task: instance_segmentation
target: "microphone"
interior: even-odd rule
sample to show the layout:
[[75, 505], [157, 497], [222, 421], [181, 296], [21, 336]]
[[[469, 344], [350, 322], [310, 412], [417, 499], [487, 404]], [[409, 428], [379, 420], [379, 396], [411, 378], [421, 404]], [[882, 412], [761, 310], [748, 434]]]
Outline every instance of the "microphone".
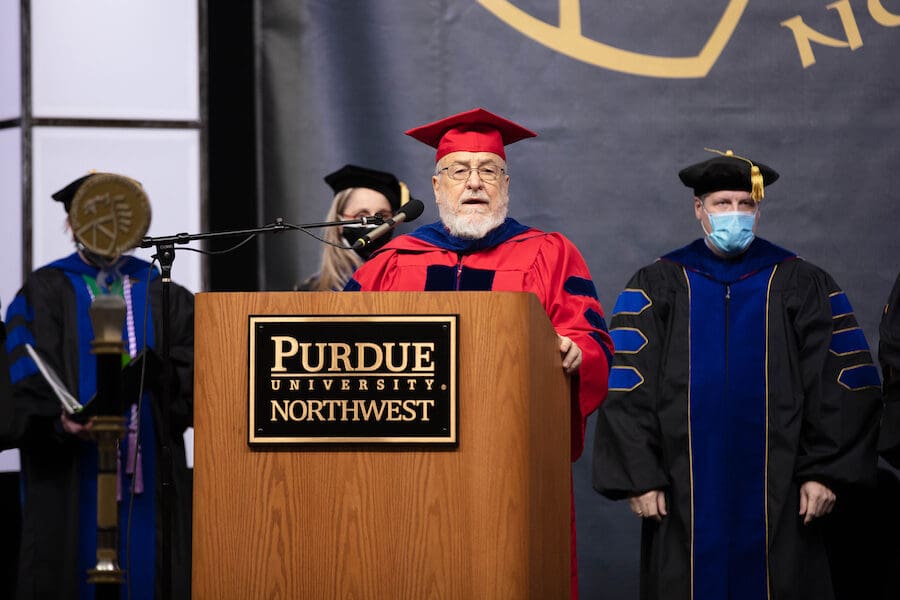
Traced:
[[424, 203], [414, 198], [410, 198], [408, 202], [401, 207], [396, 214], [374, 229], [369, 233], [358, 239], [352, 245], [353, 250], [359, 249], [364, 247], [376, 239], [382, 236], [402, 222], [407, 221], [412, 221], [419, 217], [424, 211]]

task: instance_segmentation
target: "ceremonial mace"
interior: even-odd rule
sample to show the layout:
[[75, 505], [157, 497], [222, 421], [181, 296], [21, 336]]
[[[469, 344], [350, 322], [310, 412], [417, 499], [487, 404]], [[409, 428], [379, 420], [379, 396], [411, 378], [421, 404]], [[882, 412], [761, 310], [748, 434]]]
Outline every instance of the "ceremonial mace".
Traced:
[[122, 332], [126, 311], [124, 299], [117, 295], [103, 294], [94, 299], [89, 310], [95, 338], [92, 342], [92, 353], [97, 356], [97, 392], [93, 402], [98, 403], [97, 412], [90, 430], [91, 436], [97, 443], [98, 455], [97, 494], [97, 533], [96, 566], [88, 571], [88, 582], [96, 585], [96, 600], [118, 599], [125, 574], [120, 567], [118, 554], [119, 536], [117, 485], [118, 440], [124, 436], [126, 428], [122, 399], [120, 395], [121, 364], [124, 347]]
[[[118, 458], [119, 441], [127, 431], [121, 387], [122, 358], [125, 351], [122, 334], [126, 313], [125, 300], [117, 294], [103, 293], [94, 298], [89, 309], [94, 335], [91, 352], [97, 356], [97, 381], [96, 394], [91, 404], [96, 405], [89, 436], [97, 443], [98, 459], [97, 484], [97, 527], [96, 566], [88, 571], [88, 583], [95, 584], [95, 599], [100, 600], [118, 600], [125, 575], [119, 564]], [[127, 177], [110, 173], [95, 173], [83, 182], [74, 196], [69, 211], [69, 221], [82, 252], [93, 257], [99, 265], [114, 264], [123, 253], [133, 248], [149, 228], [150, 218], [149, 200], [139, 182]]]

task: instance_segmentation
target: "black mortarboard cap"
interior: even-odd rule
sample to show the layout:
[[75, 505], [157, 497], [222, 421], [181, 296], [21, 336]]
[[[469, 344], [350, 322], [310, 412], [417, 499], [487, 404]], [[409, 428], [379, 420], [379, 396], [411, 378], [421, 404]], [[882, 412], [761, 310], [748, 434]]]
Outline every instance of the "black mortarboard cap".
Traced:
[[723, 152], [717, 150], [705, 149], [721, 155], [687, 167], [679, 171], [679, 177], [686, 187], [693, 188], [695, 196], [722, 190], [737, 190], [751, 192], [751, 197], [758, 202], [764, 195], [764, 187], [774, 183], [780, 175], [770, 167], [743, 157], [737, 156], [730, 150]]
[[80, 177], [51, 195], [52, 199], [63, 203], [67, 214], [70, 211], [73, 199], [80, 188], [89, 178], [93, 177], [97, 173], [90, 173], [90, 174]]
[[408, 193], [405, 189], [405, 184], [399, 181], [393, 174], [348, 164], [323, 178], [336, 194], [344, 189], [361, 187], [377, 191], [385, 195], [395, 213], [408, 198]]

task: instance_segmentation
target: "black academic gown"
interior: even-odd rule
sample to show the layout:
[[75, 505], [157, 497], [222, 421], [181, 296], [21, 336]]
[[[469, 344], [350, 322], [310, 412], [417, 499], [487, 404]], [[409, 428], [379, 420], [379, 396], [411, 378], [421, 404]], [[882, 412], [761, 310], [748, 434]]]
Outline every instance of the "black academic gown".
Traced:
[[900, 473], [896, 470], [900, 465], [900, 277], [899, 275], [883, 312], [880, 326], [879, 357], [882, 369], [884, 410], [880, 427], [879, 451], [893, 466], [879, 464], [877, 487], [871, 488], [860, 488], [841, 495], [828, 521], [827, 539], [837, 600], [897, 600], [900, 596], [900, 516], [896, 508], [900, 505]]
[[900, 275], [898, 275], [883, 313], [880, 325], [879, 358], [884, 379], [883, 384], [884, 413], [879, 444], [879, 449], [883, 456], [896, 468], [900, 468]]
[[5, 348], [7, 335], [5, 323], [0, 320], [0, 344], [2, 344], [2, 348], [0, 348], [0, 451], [15, 446], [11, 439], [11, 431], [13, 419], [12, 403], [11, 399], [12, 395], [12, 390], [9, 375], [8, 358]]
[[840, 499], [842, 486], [875, 480], [875, 443], [879, 413], [878, 374], [845, 294], [824, 271], [759, 238], [744, 254], [734, 260], [719, 260], [700, 239], [641, 270], [631, 279], [613, 311], [610, 331], [617, 349], [607, 399], [598, 414], [593, 463], [594, 488], [610, 498], [621, 499], [656, 489], [664, 490], [669, 514], [661, 522], [643, 521], [640, 598], [674, 600], [829, 600], [833, 595], [820, 521], [804, 527], [799, 512], [799, 486], [813, 479], [833, 488]]
[[[79, 520], [84, 508], [79, 506], [80, 487], [84, 478], [79, 466], [87, 443], [63, 433], [59, 424], [60, 404], [40, 375], [33, 373], [23, 342], [31, 342], [63, 380], [70, 391], [84, 390], [79, 363], [83, 344], [84, 322], [79, 320], [76, 293], [66, 269], [46, 267], [31, 273], [10, 308], [7, 320], [11, 368], [14, 377], [13, 418], [8, 436], [20, 450], [24, 503], [17, 599], [78, 599], [79, 582], [86, 577], [79, 565]], [[182, 287], [172, 283], [170, 290], [170, 333], [171, 357], [174, 368], [169, 443], [174, 461], [172, 496], [175, 504], [172, 534], [174, 575], [172, 598], [190, 598], [191, 475], [186, 465], [182, 433], [192, 423], [193, 317], [193, 295]], [[161, 561], [159, 543], [161, 485], [159, 451], [161, 447], [160, 428], [155, 425], [152, 445], [154, 473], [144, 473], [145, 484], [152, 487], [156, 499], [155, 532], [155, 566], [157, 583]], [[162, 295], [159, 274], [155, 271], [149, 287], [154, 340], [162, 340]], [[146, 279], [146, 263], [129, 258], [136, 277]], [[151, 401], [154, 423], [160, 423], [158, 397]], [[80, 268], [74, 255], [61, 262]], [[146, 588], [132, 591], [132, 598], [144, 596]], [[127, 569], [126, 556], [119, 556], [121, 568]], [[137, 315], [135, 326], [141, 328], [141, 319]], [[156, 585], [156, 598], [162, 597]]]

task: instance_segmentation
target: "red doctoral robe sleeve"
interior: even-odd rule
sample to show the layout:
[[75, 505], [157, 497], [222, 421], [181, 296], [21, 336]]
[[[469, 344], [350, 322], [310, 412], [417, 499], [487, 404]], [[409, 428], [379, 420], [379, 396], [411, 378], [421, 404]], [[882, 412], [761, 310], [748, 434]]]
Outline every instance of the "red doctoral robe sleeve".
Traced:
[[[559, 233], [546, 233], [531, 229], [494, 247], [466, 254], [459, 254], [410, 236], [402, 236], [394, 240], [357, 270], [353, 277], [354, 289], [361, 291], [444, 291], [476, 289], [466, 287], [466, 276], [458, 277], [449, 286], [444, 278], [439, 283], [433, 275], [437, 269], [451, 269], [457, 273], [473, 272], [490, 273], [490, 291], [522, 291], [536, 293], [558, 334], [570, 338], [582, 350], [582, 364], [573, 379], [571, 458], [575, 461], [583, 451], [585, 424], [588, 416], [598, 408], [607, 395], [607, 382], [613, 349], [595, 287], [584, 259], [573, 243]], [[478, 282], [489, 280], [479, 276]]]

